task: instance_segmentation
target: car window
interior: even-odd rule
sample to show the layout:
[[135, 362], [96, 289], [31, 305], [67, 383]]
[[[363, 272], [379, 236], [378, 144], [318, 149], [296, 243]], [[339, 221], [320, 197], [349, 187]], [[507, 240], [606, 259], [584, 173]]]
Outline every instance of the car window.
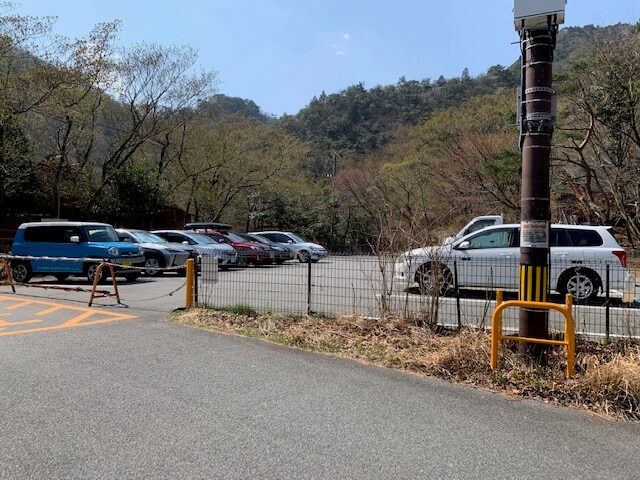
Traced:
[[287, 236], [283, 234], [277, 233], [266, 233], [262, 235], [272, 240], [273, 241], [283, 243], [288, 243], [291, 239]]
[[118, 235], [112, 227], [107, 225], [93, 225], [89, 226], [85, 226], [85, 230], [88, 240], [92, 242], [115, 242], [119, 241]]
[[514, 235], [517, 230], [513, 229], [500, 229], [498, 230], [493, 230], [486, 232], [480, 233], [469, 239], [469, 249], [505, 248], [516, 246], [516, 243], [514, 239]]
[[486, 219], [484, 220], [480, 220], [476, 222], [473, 224], [463, 232], [463, 236], [465, 236], [469, 234], [489, 226], [495, 225], [496, 221], [495, 219]]
[[550, 247], [566, 247], [571, 246], [571, 241], [568, 234], [566, 229], [558, 228], [550, 228]]
[[160, 232], [162, 233], [158, 233], [158, 235], [166, 239], [168, 242], [181, 243], [184, 239], [183, 237], [177, 234], [170, 233], [166, 232]]
[[600, 246], [603, 244], [603, 240], [597, 231], [593, 230], [585, 229], [567, 229], [567, 232], [570, 238], [572, 245], [576, 247], [591, 247]]
[[136, 231], [134, 236], [139, 242], [148, 243], [166, 243], [165, 239], [155, 234], [145, 231]]
[[118, 236], [121, 241], [123, 241], [131, 243], [136, 243], [136, 240], [130, 233], [126, 232], [118, 232]]
[[182, 240], [188, 240], [191, 245], [196, 244], [217, 244], [220, 242], [211, 237], [206, 234], [198, 233], [190, 233], [188, 237], [187, 236]]
[[70, 243], [70, 236], [80, 236], [77, 227], [71, 226], [60, 226], [42, 226], [30, 227], [25, 230], [24, 237], [25, 241], [30, 242], [41, 242], [64, 243]]

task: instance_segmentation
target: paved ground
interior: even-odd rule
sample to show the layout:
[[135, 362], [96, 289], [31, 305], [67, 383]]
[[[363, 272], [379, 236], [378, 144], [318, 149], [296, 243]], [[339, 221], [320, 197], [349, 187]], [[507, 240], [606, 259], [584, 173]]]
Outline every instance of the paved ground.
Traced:
[[[139, 307], [98, 306], [88, 309], [77, 300], [52, 300], [0, 292], [0, 423], [2, 427], [0, 478], [90, 479], [95, 478], [350, 478], [635, 478], [640, 467], [637, 451], [640, 425], [604, 420], [576, 411], [531, 401], [513, 401], [502, 395], [457, 386], [335, 358], [282, 347], [255, 340], [192, 329], [166, 321], [166, 313], [143, 303]], [[123, 296], [133, 298], [135, 294], [123, 286]], [[159, 294], [164, 283], [159, 282], [154, 289]]]

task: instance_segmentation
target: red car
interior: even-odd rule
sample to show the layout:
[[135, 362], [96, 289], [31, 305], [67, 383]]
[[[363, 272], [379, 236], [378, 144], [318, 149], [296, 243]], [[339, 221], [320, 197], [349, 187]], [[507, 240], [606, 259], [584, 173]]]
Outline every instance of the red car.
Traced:
[[273, 253], [268, 245], [256, 242], [251, 242], [246, 240], [234, 233], [230, 231], [223, 233], [207, 228], [196, 228], [195, 231], [209, 236], [220, 242], [229, 244], [235, 249], [238, 255], [238, 264], [268, 264], [273, 262]]

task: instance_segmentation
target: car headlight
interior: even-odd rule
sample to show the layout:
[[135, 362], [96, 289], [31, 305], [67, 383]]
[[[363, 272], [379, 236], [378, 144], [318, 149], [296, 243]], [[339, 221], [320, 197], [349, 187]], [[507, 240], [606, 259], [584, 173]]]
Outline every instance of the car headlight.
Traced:
[[119, 249], [116, 247], [113, 246], [108, 249], [108, 254], [111, 256], [115, 257], [119, 256]]

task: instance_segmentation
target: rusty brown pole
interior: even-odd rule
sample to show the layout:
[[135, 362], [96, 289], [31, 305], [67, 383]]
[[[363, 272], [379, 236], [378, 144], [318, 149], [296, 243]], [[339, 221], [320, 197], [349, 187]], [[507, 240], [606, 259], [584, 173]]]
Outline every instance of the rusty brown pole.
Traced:
[[[552, 89], [552, 66], [557, 26], [550, 24], [548, 29], [531, 31], [523, 30], [521, 34], [522, 60], [521, 127], [522, 168], [521, 200], [520, 281], [519, 299], [525, 301], [547, 301], [549, 261], [549, 226], [551, 217], [550, 204], [550, 163], [553, 128], [552, 107], [554, 93]], [[519, 335], [531, 338], [548, 338], [548, 314], [547, 310], [521, 309], [519, 320]], [[540, 344], [520, 343], [520, 352], [533, 360], [543, 360], [546, 348]]]

